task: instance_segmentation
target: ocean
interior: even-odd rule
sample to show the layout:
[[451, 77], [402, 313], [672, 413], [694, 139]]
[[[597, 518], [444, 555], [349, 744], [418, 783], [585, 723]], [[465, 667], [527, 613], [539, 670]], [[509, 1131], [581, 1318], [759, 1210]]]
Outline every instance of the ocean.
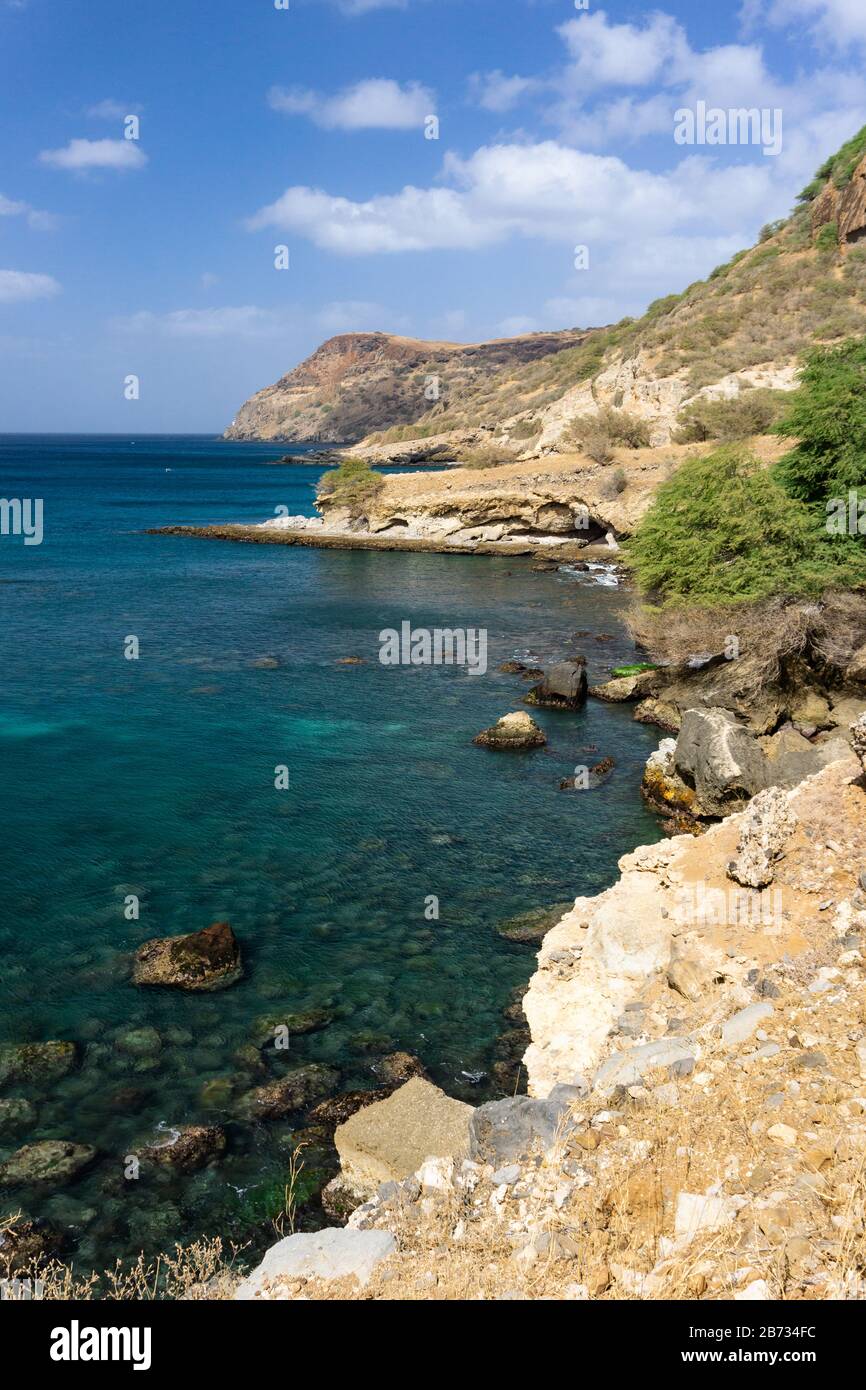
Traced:
[[[43, 543], [1, 536], [0, 848], [0, 1043], [68, 1039], [80, 1045], [81, 1065], [50, 1087], [7, 1091], [30, 1101], [29, 1119], [0, 1132], [0, 1160], [37, 1138], [66, 1139], [98, 1148], [94, 1166], [69, 1187], [2, 1191], [0, 1215], [19, 1210], [56, 1228], [80, 1270], [216, 1233], [259, 1249], [272, 1241], [302, 1116], [255, 1126], [238, 1118], [238, 1097], [288, 1067], [322, 1061], [338, 1069], [340, 1091], [376, 1085], [375, 1059], [399, 1049], [415, 1054], [443, 1089], [476, 1104], [499, 1093], [495, 1063], [515, 1058], [504, 1010], [532, 974], [535, 948], [502, 940], [496, 925], [515, 914], [600, 890], [613, 880], [620, 854], [661, 834], [638, 794], [641, 771], [657, 735], [632, 720], [632, 708], [592, 701], [580, 712], [532, 711], [549, 736], [548, 747], [528, 754], [496, 754], [472, 745], [474, 735], [520, 704], [527, 685], [496, 667], [512, 658], [539, 665], [583, 651], [592, 682], [635, 654], [622, 624], [625, 594], [566, 571], [536, 572], [529, 559], [306, 549], [145, 535], [148, 526], [265, 520], [279, 507], [311, 515], [319, 467], [273, 464], [286, 446], [227, 443], [209, 437], [0, 436], [0, 496], [43, 500]], [[204, 995], [137, 989], [130, 981], [131, 955], [146, 939], [201, 929], [228, 920], [242, 944], [246, 975], [227, 991]], [[488, 633], [488, 671], [380, 664], [379, 633], [409, 622], [416, 628], [475, 628]], [[228, 1148], [221, 1162], [191, 1175], [129, 1173], [129, 1156], [186, 1124], [223, 1124]], [[313, 1008], [329, 1023], [257, 1063], [252, 1048], [271, 1019]], [[322, 1223], [314, 1194], [333, 1157], [314, 1133], [305, 1157], [300, 1224]], [[608, 754], [617, 759], [614, 774], [595, 791], [561, 793], [559, 780]]]

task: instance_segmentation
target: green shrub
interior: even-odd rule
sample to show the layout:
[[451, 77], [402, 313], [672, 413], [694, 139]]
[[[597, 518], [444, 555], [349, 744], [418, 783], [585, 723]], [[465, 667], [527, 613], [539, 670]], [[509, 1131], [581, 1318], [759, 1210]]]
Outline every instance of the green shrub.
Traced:
[[631, 448], [648, 447], [650, 440], [650, 432], [648, 422], [626, 411], [606, 406], [596, 413], [575, 417], [568, 428], [568, 438], [582, 447], [591, 457], [596, 458], [587, 445], [603, 436], [607, 438], [609, 458], [610, 446], [619, 445]]
[[363, 515], [370, 503], [384, 484], [384, 479], [364, 459], [346, 458], [334, 469], [324, 474], [320, 481], [316, 497], [317, 504], [326, 503], [330, 506], [347, 507], [355, 520]]
[[715, 440], [722, 442], [732, 442], [768, 432], [781, 411], [784, 394], [764, 388], [745, 391], [730, 399], [718, 399], [702, 398], [685, 407], [678, 417], [678, 428], [674, 437], [676, 443], [688, 443]]
[[815, 348], [805, 356], [800, 388], [790, 397], [790, 407], [775, 427], [775, 433], [797, 440], [793, 449], [782, 458], [777, 467], [777, 477], [792, 496], [823, 510], [831, 497], [844, 496], [849, 490], [866, 487], [866, 339], [851, 339], [837, 346]]
[[820, 251], [829, 251], [837, 249], [839, 241], [838, 224], [834, 221], [822, 225], [815, 239], [815, 246]]
[[702, 607], [763, 599], [778, 594], [795, 596], [816, 595], [835, 587], [859, 587], [866, 584], [866, 556], [860, 548], [828, 536], [823, 525], [810, 509], [787, 494], [774, 477], [743, 446], [727, 445], [709, 455], [687, 460], [672, 478], [662, 485], [627, 549], [627, 557], [643, 593], [663, 605], [677, 606], [686, 603]]

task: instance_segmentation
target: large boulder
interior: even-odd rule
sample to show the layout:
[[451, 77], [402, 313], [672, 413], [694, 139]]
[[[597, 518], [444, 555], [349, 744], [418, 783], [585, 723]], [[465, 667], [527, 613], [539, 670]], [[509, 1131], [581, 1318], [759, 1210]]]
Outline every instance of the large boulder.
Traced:
[[23, 1146], [0, 1165], [0, 1187], [30, 1186], [58, 1187], [68, 1184], [93, 1163], [97, 1151], [89, 1145], [76, 1144], [68, 1141], [45, 1140]]
[[708, 816], [724, 816], [743, 807], [755, 793], [766, 785], [765, 758], [755, 736], [724, 709], [689, 709], [684, 716], [674, 755], [674, 764], [677, 775], [696, 791], [699, 813]]
[[757, 794], [748, 807], [741, 823], [736, 857], [728, 866], [727, 873], [732, 880], [744, 886], [757, 889], [766, 887], [773, 881], [776, 861], [781, 857], [785, 846], [797, 825], [797, 819], [790, 807], [788, 798], [778, 787], [771, 787]]
[[77, 1058], [77, 1048], [75, 1043], [66, 1041], [49, 1041], [36, 1043], [0, 1045], [0, 1086], [17, 1084], [40, 1088], [48, 1086], [67, 1074], [75, 1065]]
[[495, 725], [483, 731], [473, 739], [473, 744], [497, 750], [522, 750], [543, 746], [547, 741], [546, 736], [531, 717], [523, 711], [508, 714], [499, 719]]
[[470, 1156], [475, 1160], [492, 1164], [496, 1169], [515, 1162], [523, 1162], [539, 1151], [547, 1151], [573, 1127], [568, 1114], [572, 1106], [585, 1093], [576, 1086], [557, 1085], [546, 1099], [536, 1099], [526, 1096], [516, 1096], [482, 1105], [472, 1114], [470, 1126]]
[[194, 992], [211, 992], [226, 988], [241, 977], [243, 969], [239, 944], [229, 924], [225, 922], [218, 922], [201, 931], [181, 936], [154, 939], [141, 946], [136, 953], [132, 980], [136, 985], [172, 987]]
[[312, 1279], [329, 1280], [354, 1277], [363, 1287], [378, 1265], [396, 1251], [396, 1239], [387, 1231], [329, 1228], [312, 1234], [301, 1233], [288, 1236], [269, 1249], [262, 1261], [239, 1286], [235, 1293], [235, 1300], [288, 1298], [291, 1284]]
[[525, 699], [525, 703], [536, 706], [561, 709], [578, 709], [586, 702], [588, 683], [585, 661], [566, 660], [555, 664], [545, 671], [543, 680], [531, 689]]
[[831, 762], [850, 756], [850, 746], [842, 734], [835, 734], [818, 743], [812, 743], [789, 725], [763, 741], [763, 751], [766, 759], [765, 770], [765, 785], [790, 789]]
[[361, 1109], [335, 1131], [335, 1144], [341, 1161], [341, 1183], [363, 1201], [372, 1197], [383, 1183], [402, 1180], [414, 1174], [428, 1157], [467, 1157], [469, 1150], [469, 1126], [474, 1108], [450, 1097], [429, 1082], [416, 1077], [407, 1082], [388, 1098]]
[[615, 677], [597, 685], [589, 687], [588, 694], [603, 701], [617, 703], [645, 700], [654, 695], [661, 685], [662, 673], [656, 668], [650, 668]]

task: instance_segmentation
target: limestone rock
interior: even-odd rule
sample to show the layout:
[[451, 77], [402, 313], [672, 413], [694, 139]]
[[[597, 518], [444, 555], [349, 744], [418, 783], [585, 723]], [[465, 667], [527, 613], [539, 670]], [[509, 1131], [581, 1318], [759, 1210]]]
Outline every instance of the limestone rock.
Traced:
[[737, 1216], [737, 1207], [729, 1198], [680, 1192], [677, 1197], [675, 1216], [675, 1237], [685, 1242], [693, 1240], [698, 1233], [716, 1231], [731, 1223]]
[[736, 859], [728, 865], [727, 875], [742, 886], [753, 888], [764, 888], [773, 881], [774, 867], [797, 824], [797, 819], [790, 806], [789, 798], [774, 787], [758, 793], [748, 807], [740, 828]]
[[489, 1162], [499, 1169], [525, 1160], [538, 1150], [548, 1152], [559, 1136], [564, 1137], [574, 1126], [568, 1122], [569, 1109], [582, 1092], [569, 1086], [557, 1086], [546, 1100], [534, 1099], [528, 1096], [516, 1096], [485, 1104], [477, 1108], [470, 1120], [470, 1155], [475, 1161]]
[[243, 970], [239, 945], [229, 924], [221, 921], [197, 933], [151, 940], [137, 950], [133, 972], [133, 981], [136, 985], [173, 987], [195, 992], [210, 992], [226, 988], [241, 977]]
[[647, 700], [653, 694], [660, 684], [660, 673], [655, 668], [625, 676], [616, 677], [598, 685], [589, 688], [589, 695], [607, 702], [618, 703]]
[[723, 1024], [721, 1032], [723, 1046], [736, 1047], [749, 1039], [765, 1019], [772, 1017], [774, 1012], [773, 1005], [768, 1001], [750, 1004], [735, 1014]]
[[414, 1077], [386, 1099], [360, 1110], [336, 1130], [334, 1138], [341, 1164], [343, 1182], [357, 1193], [372, 1197], [382, 1183], [401, 1180], [415, 1173], [427, 1157], [466, 1157], [469, 1150], [469, 1124], [472, 1114], [472, 1107], [449, 1097], [431, 1083]]
[[572, 909], [573, 902], [564, 902], [545, 908], [536, 908], [501, 922], [497, 928], [498, 935], [509, 941], [521, 943], [537, 942], [543, 939], [547, 932], [559, 922], [564, 915]]
[[675, 770], [684, 781], [695, 789], [702, 813], [712, 816], [723, 816], [745, 804], [754, 794], [765, 786], [764, 757], [754, 736], [723, 708], [686, 710], [676, 746]]
[[477, 745], [494, 749], [518, 750], [535, 748], [546, 744], [548, 738], [527, 713], [518, 711], [506, 715], [499, 719], [495, 725], [476, 736], [472, 742]]
[[330, 1280], [354, 1277], [362, 1286], [367, 1284], [378, 1265], [396, 1251], [396, 1240], [389, 1232], [374, 1230], [361, 1231], [349, 1228], [330, 1228], [311, 1234], [301, 1233], [288, 1236], [269, 1249], [261, 1263], [250, 1273], [237, 1289], [235, 1299], [240, 1301], [280, 1297], [280, 1286], [299, 1280], [321, 1279]]

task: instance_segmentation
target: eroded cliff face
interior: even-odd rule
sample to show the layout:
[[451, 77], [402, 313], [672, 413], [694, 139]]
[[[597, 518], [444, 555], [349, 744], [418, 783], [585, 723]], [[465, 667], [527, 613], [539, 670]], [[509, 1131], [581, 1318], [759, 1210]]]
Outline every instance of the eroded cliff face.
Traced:
[[468, 386], [478, 391], [492, 375], [508, 369], [515, 369], [560, 352], [583, 339], [577, 332], [542, 333], [478, 344], [428, 342], [376, 332], [341, 334], [325, 342], [306, 360], [274, 384], [257, 393], [243, 405], [225, 435], [231, 439], [277, 439], [353, 443], [379, 430], [410, 424], [433, 412], [446, 413], [450, 400]]

